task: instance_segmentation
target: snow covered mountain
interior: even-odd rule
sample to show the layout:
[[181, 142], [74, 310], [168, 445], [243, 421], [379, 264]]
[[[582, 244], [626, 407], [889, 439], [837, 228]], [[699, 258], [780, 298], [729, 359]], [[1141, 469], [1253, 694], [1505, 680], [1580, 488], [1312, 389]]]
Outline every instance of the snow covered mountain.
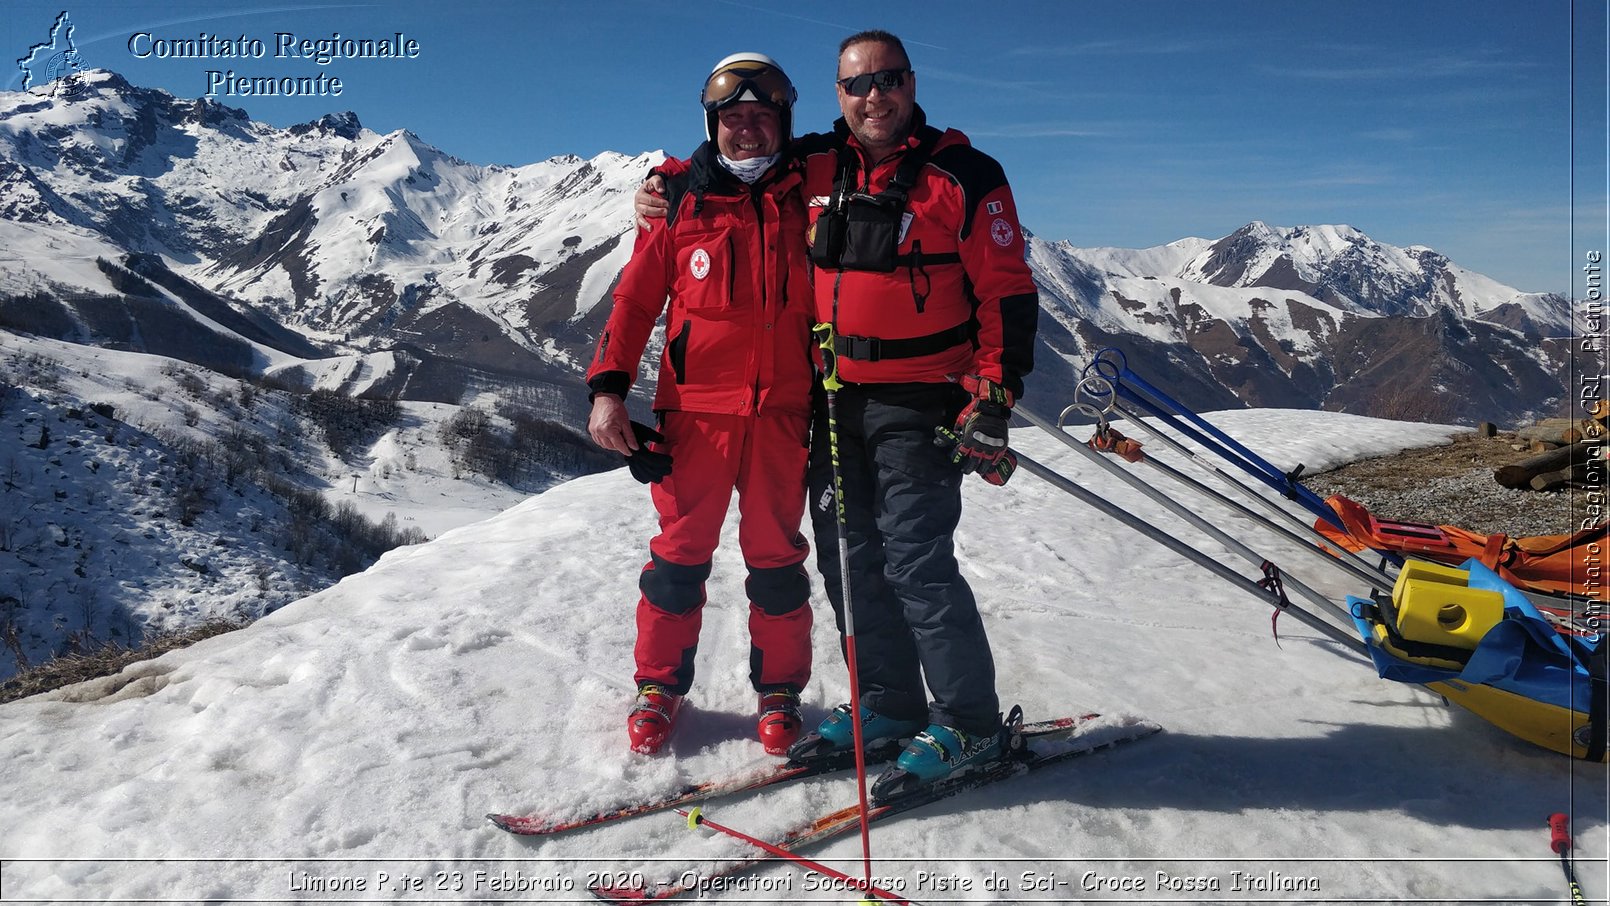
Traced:
[[[243, 111], [133, 86], [112, 71], [90, 71], [60, 98], [28, 92], [0, 93], [0, 244], [15, 254], [0, 259], [0, 324], [85, 341], [134, 342], [107, 321], [142, 321], [162, 308], [175, 335], [142, 338], [146, 350], [167, 354], [196, 346], [231, 349], [215, 356], [238, 373], [270, 373], [311, 386], [317, 367], [305, 361], [337, 354], [360, 357], [352, 367], [367, 373], [350, 389], [455, 403], [489, 387], [522, 386], [562, 413], [567, 402], [554, 385], [571, 383], [606, 307], [594, 313], [629, 254], [629, 210], [623, 198], [657, 154], [557, 158], [523, 167], [476, 166], [446, 155], [403, 130], [382, 136], [363, 128], [350, 112], [281, 130], [250, 120]], [[135, 296], [152, 300], [135, 312]]]
[[1042, 338], [1068, 361], [1086, 361], [1090, 350], [1111, 344], [1125, 350], [1137, 370], [1177, 390], [1187, 405], [1210, 408], [1238, 405], [1289, 405], [1439, 422], [1509, 421], [1552, 412], [1565, 403], [1571, 360], [1572, 315], [1569, 301], [1556, 294], [1525, 293], [1466, 269], [1427, 247], [1401, 248], [1378, 242], [1350, 226], [1274, 227], [1255, 221], [1218, 241], [1192, 238], [1149, 249], [1084, 249], [1031, 237], [1029, 254], [1052, 324], [1042, 319]]
[[[76, 344], [0, 331], [0, 681], [54, 656], [114, 644], [135, 648], [155, 634], [184, 631], [208, 620], [250, 621], [367, 567], [387, 548], [426, 539], [499, 511], [566, 476], [615, 464], [600, 454], [578, 468], [563, 455], [529, 455], [543, 464], [493, 477], [472, 466], [499, 428], [464, 418], [467, 408], [438, 403], [356, 399], [328, 390], [305, 394], [243, 381], [174, 358]], [[532, 434], [523, 447], [554, 440]]]
[[[0, 258], [0, 327], [174, 355], [237, 375], [271, 373], [292, 384], [334, 383], [345, 391], [456, 403], [514, 388], [558, 416], [579, 418], [577, 379], [601, 325], [608, 291], [629, 253], [629, 194], [659, 153], [557, 158], [521, 167], [471, 165], [428, 145], [404, 130], [379, 136], [347, 112], [283, 130], [252, 121], [240, 110], [131, 85], [113, 72], [91, 70], [68, 91], [0, 93], [0, 242], [11, 254]], [[1272, 227], [1256, 221], [1220, 240], [1186, 239], [1148, 250], [1082, 249], [1033, 237], [1029, 250], [1046, 313], [1036, 392], [1067, 397], [1080, 364], [1094, 348], [1116, 343], [1158, 380], [1176, 383], [1185, 402], [1198, 406], [1285, 405], [1444, 421], [1511, 420], [1558, 408], [1566, 398], [1564, 337], [1572, 331], [1567, 299], [1506, 288], [1424, 247], [1393, 248], [1347, 226]]]
[[1558, 295], [1524, 293], [1458, 266], [1439, 253], [1420, 245], [1405, 249], [1381, 243], [1350, 226], [1275, 227], [1256, 221], [1215, 242], [1191, 238], [1146, 250], [1100, 249], [1074, 251], [1085, 261], [1117, 276], [1168, 278], [1213, 286], [1294, 290], [1348, 312], [1389, 316], [1425, 317], [1445, 307], [1466, 318], [1480, 319], [1562, 334], [1568, 332], [1570, 315], [1567, 301]]

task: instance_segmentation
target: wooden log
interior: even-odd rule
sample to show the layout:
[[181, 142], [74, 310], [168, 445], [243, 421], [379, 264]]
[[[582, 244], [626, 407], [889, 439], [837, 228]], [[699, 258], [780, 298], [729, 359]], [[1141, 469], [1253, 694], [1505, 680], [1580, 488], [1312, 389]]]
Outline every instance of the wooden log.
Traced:
[[1517, 489], [1529, 487], [1530, 480], [1535, 476], [1560, 469], [1579, 462], [1585, 465], [1592, 459], [1603, 459], [1604, 443], [1585, 442], [1563, 447], [1533, 456], [1514, 464], [1498, 468], [1494, 473], [1494, 480], [1504, 487]]
[[1604, 427], [1591, 420], [1545, 419], [1532, 426], [1518, 428], [1515, 433], [1518, 438], [1524, 441], [1537, 441], [1556, 444], [1574, 444], [1579, 442], [1604, 436]]
[[1498, 432], [1497, 426], [1493, 423], [1489, 422], [1482, 422], [1478, 424], [1476, 431], [1478, 437], [1485, 438], [1491, 438], [1496, 436]]
[[1557, 490], [1573, 483], [1584, 483], [1586, 478], [1587, 467], [1585, 463], [1574, 463], [1564, 468], [1535, 475], [1528, 481], [1528, 485], [1532, 490], [1541, 492]]

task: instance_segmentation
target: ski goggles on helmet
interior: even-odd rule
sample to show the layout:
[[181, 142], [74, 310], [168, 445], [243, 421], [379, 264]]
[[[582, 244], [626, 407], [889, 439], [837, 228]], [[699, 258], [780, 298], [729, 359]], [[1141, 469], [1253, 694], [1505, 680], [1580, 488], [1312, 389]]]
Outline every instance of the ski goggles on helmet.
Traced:
[[885, 92], [901, 87], [905, 84], [906, 74], [913, 72], [908, 68], [888, 69], [837, 80], [837, 84], [848, 95], [855, 97], [867, 97], [874, 86]]
[[740, 101], [758, 101], [785, 110], [791, 109], [797, 97], [797, 92], [788, 77], [778, 69], [758, 62], [740, 61], [713, 73], [707, 81], [701, 94], [701, 105], [708, 111], [715, 111]]

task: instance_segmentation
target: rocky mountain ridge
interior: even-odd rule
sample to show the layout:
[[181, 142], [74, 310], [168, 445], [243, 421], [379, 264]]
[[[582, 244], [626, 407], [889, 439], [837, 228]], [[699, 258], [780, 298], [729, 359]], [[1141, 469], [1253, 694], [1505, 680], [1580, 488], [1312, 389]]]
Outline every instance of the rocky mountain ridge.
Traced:
[[[521, 167], [471, 165], [401, 130], [380, 136], [346, 112], [282, 130], [253, 121], [241, 110], [131, 85], [115, 73], [91, 70], [69, 91], [0, 93], [0, 240], [13, 254], [0, 259], [0, 327], [187, 358], [236, 375], [271, 375], [293, 385], [456, 404], [513, 390], [574, 424], [582, 406], [576, 383], [601, 326], [608, 292], [630, 252], [630, 193], [660, 153], [560, 157]], [[1042, 294], [1041, 344], [1030, 392], [1063, 400], [1093, 350], [1116, 344], [1145, 372], [1197, 407], [1280, 406], [1454, 422], [1518, 420], [1556, 410], [1569, 400], [1571, 305], [1559, 295], [1523, 293], [1455, 264], [1428, 247], [1392, 247], [1342, 224], [1280, 227], [1254, 222], [1218, 240], [1191, 238], [1150, 249], [1084, 249], [1031, 236], [1028, 256]]]

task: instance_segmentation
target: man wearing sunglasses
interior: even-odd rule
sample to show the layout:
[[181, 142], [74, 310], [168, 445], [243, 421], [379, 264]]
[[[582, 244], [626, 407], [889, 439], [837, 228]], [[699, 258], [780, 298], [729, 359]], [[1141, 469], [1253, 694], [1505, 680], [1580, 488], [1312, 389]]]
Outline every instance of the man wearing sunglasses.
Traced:
[[[747, 568], [750, 681], [759, 696], [758, 736], [768, 752], [781, 755], [801, 732], [799, 697], [811, 670], [809, 582], [803, 563], [810, 549], [802, 533], [810, 403], [814, 375], [810, 342], [812, 294], [802, 237], [806, 228], [799, 168], [780, 153], [788, 138], [795, 89], [782, 69], [766, 55], [745, 53], [723, 59], [708, 77], [701, 97], [708, 140], [695, 151], [685, 171], [669, 179], [670, 217], [663, 228], [639, 233], [587, 376], [592, 406], [588, 429], [597, 444], [625, 455], [634, 478], [649, 483], [661, 530], [649, 543], [651, 559], [640, 574], [635, 651], [637, 695], [627, 728], [632, 750], [651, 754], [663, 747], [692, 682], [707, 579], [733, 490], [739, 495], [739, 541]], [[650, 334], [667, 309], [666, 336], [654, 404], [659, 431], [631, 421], [624, 405]]]
[[[1008, 738], [1000, 716], [992, 655], [974, 597], [954, 557], [953, 536], [961, 515], [961, 478], [974, 470], [992, 484], [1004, 484], [1013, 470], [1006, 423], [1031, 365], [1039, 305], [1010, 188], [998, 163], [972, 147], [961, 132], [931, 128], [916, 101], [916, 76], [900, 39], [885, 31], [854, 34], [841, 44], [835, 85], [842, 116], [830, 134], [800, 137], [791, 150], [804, 162], [817, 319], [834, 325], [831, 366], [844, 386], [835, 393], [837, 451], [830, 450], [824, 406], [818, 405], [808, 481], [820, 571], [843, 632], [843, 599], [831, 459], [836, 451], [843, 480], [844, 516], [856, 633], [864, 742], [870, 751], [910, 741], [872, 790], [879, 799], [976, 769], [1004, 756]], [[797, 759], [853, 747], [851, 706], [846, 703], [789, 751]], [[654, 215], [653, 177], [636, 196], [639, 215]]]

